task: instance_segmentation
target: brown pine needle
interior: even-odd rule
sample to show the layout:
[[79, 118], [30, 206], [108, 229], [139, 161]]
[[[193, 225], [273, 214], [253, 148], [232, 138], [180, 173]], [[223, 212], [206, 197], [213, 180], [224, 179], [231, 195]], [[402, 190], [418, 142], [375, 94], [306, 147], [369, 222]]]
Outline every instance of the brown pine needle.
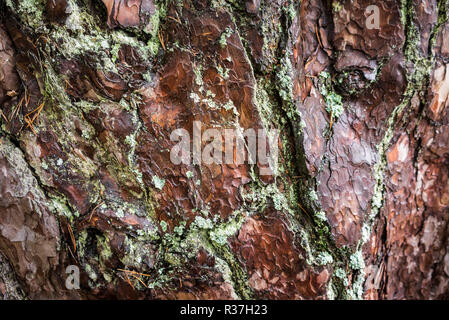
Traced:
[[17, 105], [13, 112], [11, 113], [9, 121], [12, 121], [18, 114], [20, 109], [21, 109], [23, 101], [24, 101], [24, 98], [22, 98]]
[[331, 108], [330, 123], [330, 132], [332, 130], [333, 122], [333, 108]]
[[159, 30], [158, 35], [159, 39], [164, 51], [166, 50], [166, 49], [163, 37], [160, 31]]
[[168, 16], [168, 18], [178, 23], [179, 24], [181, 24], [181, 20], [180, 22], [179, 17], [175, 18], [171, 16]]
[[25, 91], [25, 106], [28, 107], [31, 97], [28, 95], [28, 92], [26, 88]]
[[70, 81], [66, 79], [65, 82], [65, 89], [67, 90], [69, 86], [71, 89], [74, 89], [73, 85], [71, 85]]
[[69, 232], [73, 245], [74, 248], [74, 252], [78, 251], [77, 250], [76, 242], [75, 239], [74, 235], [73, 230], [70, 224], [67, 224]]
[[[37, 118], [39, 117], [40, 113], [44, 107], [45, 103], [46, 102], [42, 102], [39, 106], [32, 111], [27, 114], [26, 114], [24, 118], [28, 125], [27, 127], [30, 127], [34, 133], [35, 135], [36, 133], [36, 132], [33, 125]], [[32, 116], [31, 120], [29, 116], [32, 115], [33, 113], [33, 118]]]
[[175, 11], [176, 16], [180, 23], [181, 23], [181, 21], [179, 15], [177, 11]]
[[90, 222], [92, 218], [93, 215], [98, 208], [103, 204], [105, 203], [103, 201], [101, 202], [93, 209], [91, 213], [88, 221]]
[[141, 280], [142, 279], [133, 274], [131, 274], [131, 276], [138, 280], [144, 287], [148, 288], [148, 286]]
[[307, 216], [310, 217], [309, 213], [304, 209], [300, 203], [298, 203], [298, 205]]
[[73, 259], [79, 264], [79, 262], [77, 258], [73, 253], [70, 247], [68, 247], [68, 249]]
[[28, 125], [27, 127], [30, 127], [34, 134], [37, 135], [37, 134], [32, 123], [28, 117], [26, 115], [24, 119], [26, 121]]
[[133, 284], [131, 282], [127, 274], [125, 274], [126, 278], [126, 280], [131, 287], [135, 290], [135, 288]]
[[26, 114], [26, 116], [28, 116], [36, 112], [36, 111], [40, 112], [40, 109], [41, 111], [44, 105], [44, 101], [42, 104], [37, 107], [32, 111]]
[[8, 122], [8, 121], [2, 110], [0, 110], [1, 115], [6, 122]]
[[315, 30], [316, 36], [319, 42], [321, 48], [323, 48], [323, 47], [318, 31], [318, 27], [319, 26], [315, 25]]
[[122, 272], [136, 274], [142, 276], [151, 277], [151, 275], [145, 274], [130, 270], [122, 269], [117, 269], [117, 270]]

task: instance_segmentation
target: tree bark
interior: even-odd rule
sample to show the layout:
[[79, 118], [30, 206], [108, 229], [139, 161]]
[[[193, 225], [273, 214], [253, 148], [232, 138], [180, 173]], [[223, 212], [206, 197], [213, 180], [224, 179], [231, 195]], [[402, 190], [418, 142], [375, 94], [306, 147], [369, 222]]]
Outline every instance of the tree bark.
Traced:
[[[7, 299], [436, 299], [448, 298], [449, 266], [449, 1], [331, 1], [263, 0], [0, 0], [0, 297]], [[184, 129], [192, 135], [199, 121], [203, 129], [279, 130], [279, 158], [273, 175], [262, 175], [262, 164], [174, 164], [169, 155], [177, 143], [171, 137], [174, 130]], [[67, 287], [69, 265], [80, 269], [79, 289]], [[370, 27], [368, 21], [375, 22], [378, 9], [379, 27]]]

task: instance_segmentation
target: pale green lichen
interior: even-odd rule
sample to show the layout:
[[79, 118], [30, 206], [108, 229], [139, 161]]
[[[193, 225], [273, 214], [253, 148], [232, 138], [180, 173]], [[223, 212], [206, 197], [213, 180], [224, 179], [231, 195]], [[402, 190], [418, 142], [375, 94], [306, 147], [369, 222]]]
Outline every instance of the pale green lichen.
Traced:
[[11, 9], [19, 13], [20, 17], [25, 25], [31, 28], [36, 32], [46, 32], [47, 29], [44, 23], [45, 0], [22, 0], [16, 2], [9, 0], [5, 2]]
[[332, 264], [334, 261], [333, 257], [327, 252], [320, 252], [317, 257], [316, 259], [316, 263], [319, 265], [323, 265]]
[[197, 85], [201, 87], [202, 87], [204, 83], [203, 80], [202, 70], [202, 66], [198, 66], [194, 68], [193, 67], [194, 77], [195, 75], [194, 79], [196, 84]]
[[313, 201], [318, 201], [318, 199], [319, 199], [317, 194], [315, 190], [314, 191], [313, 189], [309, 191], [309, 198]]
[[179, 225], [174, 227], [174, 233], [178, 235], [179, 236], [183, 235], [183, 234], [185, 230], [186, 222], [184, 221], [182, 221]]
[[163, 232], [166, 232], [168, 227], [167, 223], [166, 222], [162, 220], [160, 223], [161, 228]]
[[355, 278], [353, 283], [351, 287], [346, 291], [346, 295], [345, 297], [346, 299], [355, 300], [359, 300], [363, 299], [364, 289], [365, 278], [366, 276], [365, 272], [361, 271]]
[[361, 270], [365, 268], [365, 263], [363, 257], [363, 255], [361, 251], [357, 251], [351, 255], [350, 258], [349, 264], [352, 269], [355, 270]]
[[279, 89], [279, 93], [282, 99], [288, 103], [293, 103], [293, 97], [292, 74], [293, 69], [289, 54], [287, 52], [282, 58], [280, 67], [277, 71], [277, 85]]
[[96, 281], [98, 277], [96, 273], [92, 267], [88, 264], [86, 263], [84, 266], [84, 268], [86, 272], [91, 280]]
[[332, 116], [333, 120], [337, 120], [341, 116], [344, 111], [343, 99], [342, 96], [335, 92], [329, 72], [322, 71], [320, 77], [322, 83], [320, 87], [320, 92], [324, 99], [325, 100], [326, 110]]
[[327, 222], [327, 217], [325, 212], [321, 210], [322, 211], [315, 212], [315, 216], [318, 220], [323, 222]]
[[228, 38], [232, 35], [233, 31], [231, 28], [227, 27], [225, 31], [221, 34], [219, 41], [219, 43], [222, 48], [226, 47]]
[[192, 92], [190, 95], [190, 97], [194, 102], [194, 103], [198, 104], [202, 101], [201, 100], [200, 96], [196, 93]]
[[346, 276], [346, 272], [343, 269], [339, 268], [335, 270], [335, 273], [334, 273], [337, 278], [341, 279], [345, 279], [347, 275]]
[[332, 278], [328, 283], [327, 286], [326, 293], [326, 297], [327, 295], [328, 300], [334, 300], [337, 298], [337, 294], [336, 294], [335, 289]]
[[235, 235], [241, 227], [246, 218], [238, 211], [234, 213], [237, 216], [228, 222], [220, 225], [209, 232], [210, 240], [219, 245], [225, 245], [227, 242], [229, 237]]
[[292, 20], [296, 17], [297, 14], [296, 3], [295, 1], [288, 1], [290, 2], [288, 6], [286, 8], [284, 5], [283, 9], [287, 14], [291, 21]]
[[229, 78], [229, 74], [230, 70], [228, 68], [220, 66], [219, 64], [216, 68], [218, 73], [224, 80], [228, 80]]
[[105, 235], [99, 236], [101, 235], [97, 235], [96, 237], [97, 241], [97, 245], [100, 253], [99, 258], [100, 264], [104, 266], [105, 262], [111, 258], [113, 254], [111, 250], [108, 237]]
[[162, 190], [165, 184], [165, 180], [161, 178], [160, 178], [157, 176], [153, 176], [152, 178], [152, 182], [155, 187], [160, 190]]
[[200, 216], [196, 216], [195, 219], [195, 224], [198, 228], [203, 229], [212, 229], [214, 226], [213, 222], [209, 219], [206, 219]]
[[123, 250], [124, 256], [120, 258], [120, 260], [126, 268], [135, 268], [140, 270], [149, 268], [148, 262], [151, 258], [152, 252], [152, 245], [150, 241], [148, 241], [152, 239], [139, 239], [126, 235], [123, 244]]

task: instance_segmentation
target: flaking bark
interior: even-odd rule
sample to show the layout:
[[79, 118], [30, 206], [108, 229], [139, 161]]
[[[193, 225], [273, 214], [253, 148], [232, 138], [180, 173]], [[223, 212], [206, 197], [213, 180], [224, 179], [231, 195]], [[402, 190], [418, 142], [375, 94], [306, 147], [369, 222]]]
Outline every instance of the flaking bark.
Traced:
[[[380, 29], [366, 28], [368, 1], [224, 0], [102, 0], [0, 0], [0, 297], [7, 299], [96, 299], [107, 298], [130, 299], [442, 299], [448, 297], [449, 265], [448, 239], [449, 203], [449, 3], [445, 1], [379, 1]], [[204, 127], [279, 130], [279, 166], [274, 176], [261, 176], [258, 165], [175, 165], [170, 161], [171, 133], [180, 127], [192, 133], [194, 121], [201, 121]], [[81, 268], [80, 290], [67, 290], [65, 270], [71, 264]]]

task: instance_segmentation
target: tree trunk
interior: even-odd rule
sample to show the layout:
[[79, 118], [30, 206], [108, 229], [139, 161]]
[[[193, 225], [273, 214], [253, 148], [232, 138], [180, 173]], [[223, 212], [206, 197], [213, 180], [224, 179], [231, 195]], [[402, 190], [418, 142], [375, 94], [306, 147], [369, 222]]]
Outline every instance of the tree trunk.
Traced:
[[[449, 258], [449, 2], [445, 0], [371, 2], [367, 1], [221, 0], [0, 0], [0, 297], [7, 299], [49, 299], [437, 299], [448, 298]], [[202, 132], [210, 128], [271, 133], [279, 130], [277, 161], [272, 162], [272, 174], [265, 174], [263, 162], [228, 163], [183, 161], [177, 165], [171, 156], [179, 141], [173, 138], [173, 132], [194, 133], [200, 123]], [[196, 146], [205, 151], [209, 142], [204, 140]], [[76, 280], [76, 267], [80, 270], [79, 289]], [[236, 148], [230, 158], [242, 156]]]

